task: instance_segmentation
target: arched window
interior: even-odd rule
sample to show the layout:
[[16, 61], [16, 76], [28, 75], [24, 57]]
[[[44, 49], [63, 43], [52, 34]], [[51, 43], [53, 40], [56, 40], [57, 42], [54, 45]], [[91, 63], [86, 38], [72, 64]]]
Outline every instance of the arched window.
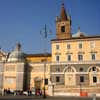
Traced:
[[100, 71], [100, 69], [94, 66], [90, 68], [89, 67], [89, 72], [96, 72]]
[[65, 32], [65, 26], [61, 26], [61, 32]]

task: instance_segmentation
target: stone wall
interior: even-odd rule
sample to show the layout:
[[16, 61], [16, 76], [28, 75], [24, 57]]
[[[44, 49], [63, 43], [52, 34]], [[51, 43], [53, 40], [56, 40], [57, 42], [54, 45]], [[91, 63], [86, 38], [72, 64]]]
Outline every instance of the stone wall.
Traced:
[[0, 88], [3, 88], [3, 74], [4, 68], [3, 70], [4, 66], [3, 68], [4, 64], [2, 63], [0, 63]]
[[[51, 79], [52, 83], [55, 83], [57, 85], [64, 85], [64, 74], [60, 75], [61, 74], [53, 74], [52, 76], [51, 74]], [[56, 77], [59, 77], [60, 78], [58, 83], [57, 81], [56, 83]]]
[[[87, 74], [76, 74], [76, 85], [78, 86], [82, 85], [80, 86], [85, 87], [89, 86], [89, 75]], [[84, 78], [84, 82], [80, 82], [80, 76], [83, 76]]]

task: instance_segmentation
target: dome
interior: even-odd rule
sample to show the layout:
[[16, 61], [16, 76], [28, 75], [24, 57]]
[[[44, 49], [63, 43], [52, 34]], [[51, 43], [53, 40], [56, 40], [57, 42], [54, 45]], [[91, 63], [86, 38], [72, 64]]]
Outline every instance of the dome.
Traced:
[[17, 47], [10, 53], [8, 58], [8, 62], [13, 62], [24, 61], [24, 54], [21, 50], [21, 45], [19, 43], [15, 46]]
[[72, 37], [85, 37], [86, 36], [85, 33], [81, 32], [80, 29], [81, 28], [78, 28], [78, 32], [77, 33], [72, 35]]

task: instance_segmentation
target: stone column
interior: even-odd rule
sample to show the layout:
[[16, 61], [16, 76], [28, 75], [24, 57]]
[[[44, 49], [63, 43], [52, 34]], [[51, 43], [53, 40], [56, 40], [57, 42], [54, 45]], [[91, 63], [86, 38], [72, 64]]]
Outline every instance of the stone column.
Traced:
[[16, 89], [19, 90], [23, 90], [24, 82], [24, 63], [17, 63], [17, 69], [16, 73], [17, 71], [16, 75], [17, 73], [16, 78]]

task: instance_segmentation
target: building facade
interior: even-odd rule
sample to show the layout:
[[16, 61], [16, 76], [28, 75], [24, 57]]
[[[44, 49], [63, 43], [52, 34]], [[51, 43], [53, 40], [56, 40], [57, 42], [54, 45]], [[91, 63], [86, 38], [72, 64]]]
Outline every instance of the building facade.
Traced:
[[1, 89], [5, 89], [9, 88], [15, 90], [26, 90], [34, 88], [37, 89], [42, 89], [43, 91], [44, 86], [44, 82], [45, 82], [46, 94], [51, 95], [49, 91], [50, 91], [50, 86], [52, 90], [51, 90], [54, 94], [55, 95], [60, 95], [65, 93], [65, 95], [70, 94], [78, 94], [78, 96], [80, 92], [85, 92], [89, 94], [95, 93], [99, 94], [100, 92], [100, 41], [100, 36], [89, 36], [82, 32], [81, 32], [79, 28], [77, 34], [72, 34], [71, 31], [71, 19], [64, 7], [64, 4], [62, 4], [60, 17], [56, 17], [56, 39], [52, 39], [51, 42], [51, 50], [52, 48], [51, 54], [27, 54], [23, 53], [21, 49], [21, 45], [18, 43], [13, 51], [9, 53], [4, 53], [1, 49], [0, 54], [0, 87]]
[[55, 92], [60, 91], [68, 93], [77, 93], [81, 92], [94, 93], [99, 93], [100, 91], [100, 50], [99, 46], [100, 40], [100, 36], [88, 36], [84, 33], [80, 31], [80, 29], [77, 30], [79, 31], [75, 34], [71, 34], [71, 19], [68, 15], [65, 10], [64, 5], [62, 5], [60, 17], [57, 17], [56, 22], [56, 39], [51, 40], [52, 50], [52, 64], [50, 68], [51, 70], [51, 81], [56, 84], [55, 87]]

